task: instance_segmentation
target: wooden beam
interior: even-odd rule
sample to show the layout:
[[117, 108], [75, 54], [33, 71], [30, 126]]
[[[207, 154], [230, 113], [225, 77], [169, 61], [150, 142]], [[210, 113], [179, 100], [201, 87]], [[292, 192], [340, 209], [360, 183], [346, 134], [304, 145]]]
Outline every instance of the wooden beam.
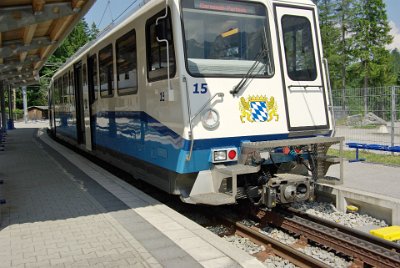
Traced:
[[60, 36], [65, 32], [72, 22], [74, 18], [74, 16], [72, 15], [62, 19], [59, 19], [53, 23], [52, 28], [51, 26], [50, 37], [51, 41], [55, 42], [59, 41]]
[[[33, 69], [35, 70], [39, 70], [44, 63], [44, 61], [42, 60], [40, 60], [36, 62], [33, 64]], [[50, 48], [49, 47], [45, 49], [47, 50], [46, 51]]]
[[32, 11], [32, 5], [22, 6], [18, 7], [18, 9], [12, 8], [0, 7], [0, 32], [4, 32], [22, 28], [26, 27], [28, 25], [43, 23], [44, 22], [57, 19], [76, 14], [77, 11], [72, 10], [71, 3], [67, 2], [61, 3], [49, 3], [43, 6], [43, 11], [39, 14], [35, 15]]
[[32, 71], [27, 71], [29, 72], [12, 72], [11, 74], [9, 73], [0, 73], [0, 79], [19, 79], [17, 78], [23, 79], [21, 78], [27, 79], [32, 78]]
[[30, 42], [30, 44], [25, 44], [23, 40], [16, 40], [4, 42], [0, 48], [0, 58], [3, 58], [12, 57], [24, 52], [29, 52], [29, 51], [38, 49], [54, 44], [56, 44], [56, 42], [52, 42], [48, 36], [44, 36], [46, 37], [39, 37], [33, 38]]
[[[2, 32], [0, 32], [0, 49], [2, 46]], [[3, 64], [4, 61], [2, 57], [0, 57], [0, 64]]]
[[83, 6], [86, 2], [86, 0], [72, 0], [71, 3], [72, 9], [75, 11], [79, 11]]
[[23, 39], [24, 43], [24, 45], [28, 45], [31, 44], [33, 38], [36, 30], [37, 28], [37, 24], [32, 24], [24, 29]]
[[33, 85], [39, 85], [39, 81], [32, 79], [18, 79], [14, 80], [6, 81], [10, 84], [16, 87], [26, 86]]
[[45, 7], [46, 1], [44, 0], [33, 0], [32, 2], [32, 6], [34, 14], [37, 15], [42, 14], [42, 13], [44, 9], [44, 5]]
[[[37, 28], [37, 24], [32, 24], [24, 29], [23, 40], [24, 46], [29, 46], [32, 42], [35, 32]], [[28, 51], [24, 51], [19, 54], [20, 59], [20, 62], [24, 62], [28, 53]], [[34, 3], [39, 1], [39, 0], [32, 2], [34, 6], [36, 4]], [[39, 2], [43, 5], [45, 2], [43, 1], [41, 2]]]
[[[22, 70], [29, 71], [25, 69], [33, 68], [32, 67], [32, 63], [36, 62], [40, 60], [39, 56], [35, 55], [32, 55], [28, 56], [24, 63], [22, 63], [18, 60], [19, 61], [7, 61], [7, 63], [5, 64], [0, 64], [0, 72], [7, 72], [15, 70]], [[28, 66], [26, 65], [30, 65], [30, 67]]]

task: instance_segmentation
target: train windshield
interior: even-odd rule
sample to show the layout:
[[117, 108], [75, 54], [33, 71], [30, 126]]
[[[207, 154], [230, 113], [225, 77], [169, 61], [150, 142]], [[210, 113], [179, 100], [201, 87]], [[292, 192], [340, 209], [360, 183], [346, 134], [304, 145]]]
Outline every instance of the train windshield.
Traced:
[[[268, 77], [273, 75], [273, 68], [270, 36], [266, 11], [266, 7], [262, 4], [256, 3], [220, 0], [187, 0], [181, 1], [182, 7], [184, 29], [186, 46], [186, 53], [187, 67], [190, 74], [194, 76], [214, 76], [227, 75], [242, 76], [247, 74], [249, 70], [255, 63], [256, 60], [261, 62], [257, 65], [257, 69], [253, 71], [253, 76], [258, 77]], [[257, 56], [262, 52], [265, 52], [261, 58]]]

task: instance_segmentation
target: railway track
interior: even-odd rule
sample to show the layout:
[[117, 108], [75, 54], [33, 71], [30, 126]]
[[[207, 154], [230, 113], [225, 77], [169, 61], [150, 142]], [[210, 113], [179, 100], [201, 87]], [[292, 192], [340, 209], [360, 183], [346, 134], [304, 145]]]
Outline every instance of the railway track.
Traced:
[[255, 254], [255, 256], [261, 261], [265, 261], [269, 256], [274, 255], [278, 256], [289, 261], [293, 264], [299, 267], [303, 267], [307, 268], [316, 267], [326, 268], [330, 267], [330, 266], [312, 257], [305, 254], [291, 246], [287, 245], [265, 235], [260, 232], [259, 228], [255, 227], [249, 227], [242, 223], [232, 220], [227, 219], [223, 219], [224, 225], [228, 226], [231, 231], [231, 234], [235, 234], [239, 236], [247, 238], [254, 243], [261, 246], [264, 246], [265, 250]]
[[400, 244], [392, 242], [373, 236], [365, 232], [360, 231], [328, 220], [312, 215], [306, 213], [295, 209], [290, 207], [289, 206], [286, 210], [291, 214], [310, 220], [314, 222], [319, 223], [331, 228], [339, 230], [340, 232], [348, 234], [358, 238], [369, 241], [374, 244], [388, 249], [388, 250], [396, 252], [400, 254]]
[[[261, 229], [265, 224], [270, 224], [296, 234], [303, 238], [303, 240], [310, 240], [328, 247], [353, 258], [355, 261], [353, 267], [361, 267], [365, 264], [377, 267], [400, 267], [400, 245], [386, 241], [338, 224], [304, 213], [289, 208], [286, 210], [276, 210], [268, 212], [260, 212], [258, 215]], [[234, 227], [235, 231], [238, 235], [246, 237], [257, 244], [262, 245], [267, 249], [256, 256], [261, 260], [265, 260], [269, 255], [273, 254], [287, 260], [300, 267], [329, 267], [329, 266], [299, 251], [292, 247], [279, 242], [259, 232], [257, 227], [248, 227], [238, 222], [230, 220], [227, 226]], [[131, 179], [130, 175], [114, 167], [111, 168], [107, 163], [101, 162], [103, 166], [108, 166], [108, 170], [113, 173], [163, 202], [169, 201], [173, 203], [182, 204], [179, 200], [172, 201], [169, 195], [162, 193], [150, 186], [147, 187], [154, 190], [146, 190], [147, 186], [140, 186], [143, 184]], [[218, 214], [212, 209], [211, 211], [207, 209], [198, 213], [203, 215], [208, 214], [211, 218]], [[155, 197], [153, 192], [157, 192], [160, 197]], [[188, 211], [193, 211], [193, 207], [189, 207]], [[169, 205], [174, 208], [173, 204]]]
[[290, 210], [278, 210], [259, 213], [260, 223], [260, 227], [265, 226], [266, 224], [275, 226], [299, 235], [302, 240], [306, 242], [310, 240], [351, 257], [355, 260], [352, 267], [364, 267], [364, 264], [376, 267], [400, 267], [400, 247], [394, 243], [387, 242], [385, 241], [340, 225], [301, 213], [292, 209]]

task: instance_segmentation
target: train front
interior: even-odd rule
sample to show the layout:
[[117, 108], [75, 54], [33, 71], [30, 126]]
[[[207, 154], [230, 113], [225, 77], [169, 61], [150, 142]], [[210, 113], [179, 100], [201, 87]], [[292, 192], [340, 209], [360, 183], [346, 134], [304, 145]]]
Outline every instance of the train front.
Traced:
[[189, 0], [180, 2], [183, 32], [184, 63], [181, 72], [185, 74], [182, 81], [183, 96], [187, 95], [187, 155], [182, 169], [198, 172], [195, 180], [187, 195], [181, 198], [186, 202], [216, 205], [235, 203], [238, 198], [247, 198], [257, 205], [272, 207], [281, 204], [313, 199], [315, 181], [324, 177], [330, 164], [339, 162], [325, 155], [330, 145], [341, 141], [337, 138], [330, 138], [333, 129], [329, 105], [329, 93], [323, 64], [316, 9], [311, 1], [294, 1], [289, 6], [286, 2], [270, 1]]

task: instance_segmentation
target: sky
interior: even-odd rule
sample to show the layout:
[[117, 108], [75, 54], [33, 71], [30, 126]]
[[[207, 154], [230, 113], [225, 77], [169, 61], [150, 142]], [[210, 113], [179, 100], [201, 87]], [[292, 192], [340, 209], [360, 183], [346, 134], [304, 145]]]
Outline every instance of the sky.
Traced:
[[[119, 16], [127, 9], [129, 9], [123, 14], [129, 14], [129, 11], [132, 11], [137, 4], [144, 0], [97, 0], [91, 9], [85, 17], [86, 21], [91, 25], [94, 22], [99, 29], [103, 29]], [[400, 49], [400, 0], [384, 0], [387, 6], [388, 18], [390, 25], [392, 29], [391, 34], [394, 38], [393, 43], [387, 48], [392, 49], [396, 48]]]
[[390, 25], [392, 29], [390, 33], [394, 38], [393, 43], [388, 48], [392, 49], [396, 48], [400, 50], [400, 18], [399, 14], [400, 10], [400, 0], [385, 0], [386, 6], [387, 6], [388, 18]]

